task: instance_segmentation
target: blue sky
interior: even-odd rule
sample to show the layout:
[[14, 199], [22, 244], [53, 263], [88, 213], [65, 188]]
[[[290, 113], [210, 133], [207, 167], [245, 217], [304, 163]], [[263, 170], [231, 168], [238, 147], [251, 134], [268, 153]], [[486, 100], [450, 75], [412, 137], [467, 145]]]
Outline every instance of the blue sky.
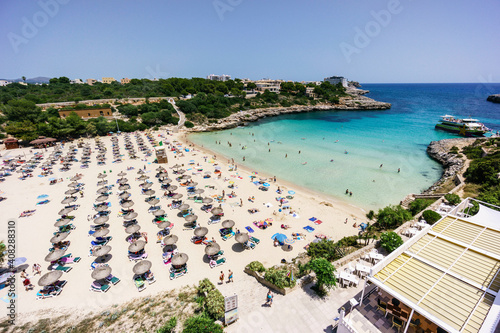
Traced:
[[498, 18], [500, 0], [444, 0], [440, 1], [418, 0], [361, 0], [351, 1], [329, 0], [190, 0], [134, 1], [112, 0], [60, 0], [16, 1], [0, 0], [0, 78], [11, 78], [45, 76], [51, 77], [66, 76], [73, 78], [127, 77], [131, 78], [204, 77], [210, 73], [229, 74], [233, 77], [259, 79], [267, 77], [298, 81], [307, 80], [322, 80], [325, 76], [340, 75], [365, 83], [431, 82], [500, 82], [500, 22]]

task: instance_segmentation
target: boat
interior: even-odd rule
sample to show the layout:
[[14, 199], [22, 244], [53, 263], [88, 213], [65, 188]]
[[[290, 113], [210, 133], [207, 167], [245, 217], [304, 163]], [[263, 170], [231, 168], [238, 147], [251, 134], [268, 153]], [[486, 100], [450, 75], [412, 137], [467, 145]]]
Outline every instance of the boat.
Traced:
[[460, 119], [450, 115], [444, 115], [439, 122], [435, 127], [436, 129], [443, 130], [449, 132], [456, 133], [462, 136], [473, 137], [479, 137], [490, 131], [484, 124], [480, 123], [477, 119], [467, 118]]

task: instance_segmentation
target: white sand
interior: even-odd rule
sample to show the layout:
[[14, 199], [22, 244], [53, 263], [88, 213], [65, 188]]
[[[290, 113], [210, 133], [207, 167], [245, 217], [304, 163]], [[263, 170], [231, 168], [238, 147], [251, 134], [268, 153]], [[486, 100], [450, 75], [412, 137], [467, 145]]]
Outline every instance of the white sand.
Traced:
[[[130, 160], [124, 148], [124, 135], [119, 138], [121, 153], [126, 155], [123, 163], [113, 164], [110, 137], [101, 138], [108, 148], [106, 166], [98, 166], [93, 149], [90, 167], [86, 169], [79, 169], [80, 163], [74, 163], [70, 172], [60, 172], [58, 165], [54, 167], [54, 175], [42, 178], [37, 177], [42, 169], [36, 167], [33, 178], [22, 181], [17, 178], [19, 174], [15, 173], [0, 184], [0, 189], [8, 199], [0, 203], [2, 228], [0, 238], [6, 240], [6, 222], [13, 217], [17, 221], [17, 256], [28, 258], [29, 274], [34, 284], [38, 282], [39, 275], [33, 278], [31, 268], [34, 262], [42, 265], [42, 275], [47, 272], [48, 264], [43, 260], [51, 246], [49, 240], [56, 229], [53, 225], [59, 216], [58, 211], [64, 206], [61, 202], [68, 187], [69, 179], [77, 173], [84, 173], [81, 182], [85, 183], [84, 198], [78, 198], [79, 209], [74, 212], [76, 229], [67, 237], [72, 242], [67, 252], [83, 258], [80, 262], [72, 265], [73, 269], [62, 277], [68, 281], [59, 297], [42, 300], [35, 300], [38, 285], [34, 290], [26, 292], [19, 277], [18, 284], [17, 312], [30, 316], [30, 312], [40, 310], [75, 309], [80, 314], [164, 290], [195, 284], [206, 276], [215, 284], [222, 269], [227, 277], [229, 268], [235, 273], [235, 278], [243, 273], [243, 268], [251, 261], [258, 260], [268, 267], [279, 263], [282, 258], [289, 260], [297, 256], [306, 244], [314, 239], [317, 233], [328, 235], [334, 240], [358, 233], [358, 228], [352, 228], [354, 216], [358, 223], [365, 221], [364, 212], [353, 206], [285, 184], [273, 183], [267, 192], [260, 191], [257, 186], [250, 182], [250, 172], [240, 167], [237, 172], [229, 172], [224, 159], [215, 161], [222, 167], [222, 178], [202, 179], [204, 171], [215, 171], [213, 164], [204, 161], [203, 156], [211, 155], [198, 150], [185, 153], [185, 157], [175, 158], [172, 152], [168, 152], [169, 164], [161, 164], [167, 169], [173, 185], [179, 185], [170, 168], [176, 163], [187, 165], [192, 158], [203, 167], [203, 172], [192, 176], [198, 184], [197, 188], [205, 189], [204, 197], [226, 192], [226, 201], [222, 205], [225, 215], [223, 219], [233, 219], [241, 232], [246, 232], [245, 226], [249, 226], [255, 231], [252, 235], [262, 240], [254, 250], [243, 250], [234, 237], [224, 242], [219, 235], [220, 223], [208, 225], [207, 221], [211, 215], [200, 210], [201, 205], [187, 199], [186, 189], [180, 186], [176, 192], [184, 194], [183, 198], [193, 209], [201, 226], [209, 227], [208, 239], [214, 237], [224, 251], [227, 261], [224, 265], [211, 269], [204, 254], [204, 245], [194, 245], [190, 240], [194, 232], [183, 230], [184, 219], [177, 216], [178, 210], [171, 210], [167, 205], [172, 201], [163, 197], [159, 202], [168, 214], [168, 220], [176, 224], [171, 233], [179, 236], [178, 251], [189, 254], [188, 274], [174, 280], [169, 279], [168, 266], [164, 265], [161, 257], [162, 249], [156, 242], [157, 227], [152, 222], [153, 217], [148, 211], [149, 205], [145, 202], [139, 186], [137, 171], [145, 165], [157, 196], [161, 197], [163, 192], [155, 175], [158, 164], [149, 163], [155, 159], [154, 153], [146, 163], [140, 159]], [[110, 227], [112, 258], [109, 263], [113, 270], [112, 274], [123, 280], [106, 293], [96, 293], [88, 290], [92, 282], [90, 265], [94, 258], [88, 256], [90, 244], [88, 214], [96, 214], [92, 207], [97, 194], [97, 174], [106, 171], [109, 184], [115, 184], [120, 171], [126, 172], [129, 179], [131, 198], [136, 203], [132, 208], [139, 214], [137, 218], [142, 231], [147, 232], [149, 242], [146, 247], [157, 282], [139, 294], [132, 280], [134, 262], [130, 262], [127, 257], [128, 244], [121, 217], [116, 216], [120, 209], [117, 185], [113, 190], [113, 195], [108, 199], [111, 203]], [[274, 211], [278, 211], [279, 202], [275, 201], [277, 185], [297, 192], [289, 204], [301, 218], [295, 218], [287, 214], [272, 215]], [[285, 252], [279, 247], [274, 247], [270, 236], [278, 232], [285, 233], [290, 239], [292, 231], [306, 234], [306, 240], [295, 241], [292, 252]], [[28, 159], [33, 155], [27, 148], [7, 151], [1, 150], [2, 158], [25, 153]], [[252, 222], [272, 218], [276, 221], [266, 230], [259, 230]], [[227, 196], [231, 191], [224, 177], [235, 182], [237, 198], [227, 200]], [[36, 206], [40, 194], [48, 194], [51, 201], [47, 205]], [[19, 214], [26, 209], [37, 209], [32, 217], [18, 218]], [[64, 178], [64, 182], [49, 186], [49, 177]], [[324, 222], [318, 226], [308, 220], [312, 215]], [[246, 211], [250, 208], [258, 208], [261, 212], [251, 215]], [[310, 234], [303, 227], [309, 225], [316, 230]], [[287, 230], [280, 229], [280, 224], [287, 224], [292, 227]], [[255, 203], [250, 203], [247, 198], [253, 195], [256, 199]], [[0, 291], [0, 298], [7, 294], [6, 288]], [[167, 137], [172, 142], [181, 134]], [[135, 136], [131, 134], [132, 141], [137, 151]], [[82, 153], [80, 148], [75, 158], [80, 159]], [[231, 205], [238, 204], [243, 198], [243, 207]], [[90, 139], [91, 148], [95, 147], [94, 139]], [[69, 149], [67, 144], [63, 152], [63, 157]], [[44, 162], [52, 150], [44, 154]], [[127, 171], [127, 166], [133, 166], [135, 170]], [[205, 185], [216, 186], [213, 191]], [[271, 203], [273, 207], [266, 207], [264, 203]], [[37, 311], [33, 319], [42, 315]], [[349, 224], [343, 223], [348, 216]], [[194, 169], [185, 173], [190, 175]], [[143, 157], [142, 151], [137, 155]]]

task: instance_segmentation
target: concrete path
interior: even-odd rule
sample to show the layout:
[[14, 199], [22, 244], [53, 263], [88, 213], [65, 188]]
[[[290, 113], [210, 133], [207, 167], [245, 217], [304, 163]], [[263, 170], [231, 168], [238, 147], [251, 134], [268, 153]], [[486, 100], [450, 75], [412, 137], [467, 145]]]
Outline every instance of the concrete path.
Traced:
[[256, 281], [256, 279], [242, 272], [234, 277], [234, 283], [226, 283], [217, 286], [224, 296], [238, 295], [238, 306], [239, 320], [225, 328], [225, 333], [268, 332], [278, 333], [305, 332], [332, 332], [332, 327], [341, 307], [350, 299], [362, 291], [364, 280], [360, 281], [358, 287], [340, 288], [333, 289], [328, 296], [323, 299], [317, 297], [311, 289], [309, 285], [304, 288], [300, 288], [285, 296], [274, 293], [274, 300], [271, 308], [264, 305], [268, 289]]
[[180, 110], [176, 105], [174, 100], [173, 99], [169, 99], [168, 101], [174, 108], [179, 116], [179, 119], [178, 124], [174, 132], [179, 132], [180, 128], [184, 125], [186, 119], [185, 118], [185, 114], [182, 112]]

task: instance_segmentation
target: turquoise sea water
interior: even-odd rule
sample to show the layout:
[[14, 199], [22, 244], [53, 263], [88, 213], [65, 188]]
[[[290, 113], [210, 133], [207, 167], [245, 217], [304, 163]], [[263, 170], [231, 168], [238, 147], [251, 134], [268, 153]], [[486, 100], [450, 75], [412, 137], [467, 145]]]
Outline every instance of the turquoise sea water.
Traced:
[[[377, 209], [389, 204], [396, 204], [409, 193], [418, 193], [433, 184], [442, 174], [442, 167], [427, 156], [426, 149], [430, 141], [456, 137], [452, 134], [434, 130], [434, 126], [440, 115], [448, 114], [477, 117], [489, 127], [500, 131], [500, 106], [486, 101], [487, 94], [500, 91], [500, 84], [479, 85], [475, 84], [367, 84], [362, 87], [371, 91], [369, 97], [394, 104], [390, 110], [380, 111], [339, 111], [307, 113], [267, 118], [241, 128], [209, 133], [198, 133], [190, 136], [190, 140], [226, 156], [234, 158], [236, 162], [307, 188], [328, 194], [366, 209]], [[346, 189], [353, 192], [352, 196], [345, 195]]]

